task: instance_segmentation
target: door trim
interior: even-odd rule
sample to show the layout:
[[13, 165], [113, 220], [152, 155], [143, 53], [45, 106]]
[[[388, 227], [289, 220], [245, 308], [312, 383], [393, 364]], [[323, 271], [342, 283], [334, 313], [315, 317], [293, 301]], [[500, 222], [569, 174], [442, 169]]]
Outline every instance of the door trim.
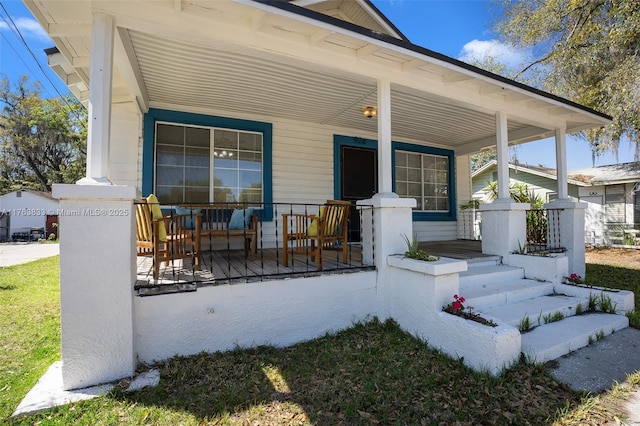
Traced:
[[334, 135], [334, 199], [338, 200], [342, 199], [341, 182], [341, 148], [344, 146], [373, 149], [377, 151], [378, 147], [378, 142], [375, 140], [358, 137], [339, 135]]

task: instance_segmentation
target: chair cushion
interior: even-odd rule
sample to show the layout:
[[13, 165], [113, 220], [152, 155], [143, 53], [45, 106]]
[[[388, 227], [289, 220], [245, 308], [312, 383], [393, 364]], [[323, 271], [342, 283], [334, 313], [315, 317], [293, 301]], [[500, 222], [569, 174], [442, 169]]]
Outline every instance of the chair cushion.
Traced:
[[[317, 237], [318, 235], [318, 221], [317, 219], [313, 219], [307, 230], [307, 236], [312, 237]], [[325, 206], [321, 206], [319, 211], [319, 215], [318, 216], [322, 218], [324, 214], [325, 210]]]
[[253, 215], [254, 209], [253, 207], [249, 207], [245, 209], [234, 209], [229, 222], [228, 229], [233, 230], [248, 229], [251, 222], [251, 216]]
[[186, 207], [176, 206], [175, 209], [175, 213], [179, 215], [190, 215], [186, 220], [186, 229], [191, 230], [195, 229], [196, 220], [194, 216], [190, 216], [192, 215], [201, 214], [201, 208], [190, 208]]
[[151, 215], [153, 220], [160, 220], [159, 225], [158, 236], [159, 240], [163, 242], [167, 240], [167, 235], [165, 225], [163, 218], [163, 214], [158, 200], [154, 194], [150, 194], [147, 198], [147, 202], [150, 206]]

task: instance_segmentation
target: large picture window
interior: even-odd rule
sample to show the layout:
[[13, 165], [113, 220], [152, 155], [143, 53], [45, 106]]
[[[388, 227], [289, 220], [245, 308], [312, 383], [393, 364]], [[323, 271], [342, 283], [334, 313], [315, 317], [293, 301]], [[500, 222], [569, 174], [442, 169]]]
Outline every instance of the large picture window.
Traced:
[[402, 198], [413, 198], [417, 201], [414, 213], [414, 220], [455, 220], [454, 197], [454, 188], [453, 155], [451, 151], [397, 142], [394, 145], [394, 191]]
[[262, 202], [263, 150], [262, 134], [254, 132], [157, 122], [156, 127], [156, 193], [161, 201], [169, 203], [192, 202], [247, 202], [258, 203]]

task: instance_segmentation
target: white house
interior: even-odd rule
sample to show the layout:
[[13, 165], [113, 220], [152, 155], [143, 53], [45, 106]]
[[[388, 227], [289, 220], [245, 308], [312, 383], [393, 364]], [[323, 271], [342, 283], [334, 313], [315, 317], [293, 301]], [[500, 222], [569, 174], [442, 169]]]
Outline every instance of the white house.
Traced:
[[39, 238], [46, 238], [52, 233], [57, 234], [57, 226], [52, 225], [58, 221], [59, 204], [58, 200], [53, 198], [50, 193], [27, 189], [21, 189], [0, 195], [0, 213], [3, 213], [5, 226], [4, 234], [0, 231], [0, 239], [11, 240], [31, 240]]
[[[499, 326], [490, 328], [441, 311], [454, 294], [476, 295], [477, 308], [506, 298], [480, 295], [486, 287], [465, 260], [443, 259], [432, 264], [393, 256], [406, 250], [403, 236], [417, 234], [420, 240], [455, 240], [458, 232], [457, 205], [471, 199], [470, 153], [495, 145], [498, 153], [499, 200], [485, 207], [482, 251], [543, 297], [559, 287], [564, 273], [584, 271], [584, 205], [569, 200], [566, 167], [566, 133], [602, 126], [611, 120], [604, 114], [413, 44], [367, 0], [262, 0], [46, 1], [23, 0], [57, 46], [48, 51], [50, 65], [90, 111], [86, 177], [74, 185], [55, 185], [53, 192], [65, 210], [100, 214], [61, 215], [61, 296], [63, 387], [73, 389], [132, 375], [138, 362], [150, 362], [170, 356], [264, 344], [287, 345], [343, 328], [368, 317], [395, 318], [403, 328], [470, 365], [497, 374], [518, 359], [521, 352], [540, 360], [572, 349], [540, 351], [520, 333], [514, 323], [485, 311]], [[240, 254], [240, 271], [260, 268], [262, 275], [232, 281], [209, 278], [171, 287], [176, 293], [144, 298], [137, 292], [134, 199], [154, 193], [166, 204], [247, 201], [260, 207], [260, 242], [256, 261]], [[525, 205], [513, 203], [508, 196], [508, 146], [552, 136], [556, 138], [558, 178], [556, 207], [561, 208], [564, 254], [554, 257], [523, 260], [513, 254], [525, 232]], [[339, 262], [337, 269], [284, 273], [279, 255], [284, 213], [307, 211], [329, 199], [345, 199], [357, 202], [361, 219], [350, 221], [359, 231], [349, 244], [353, 257], [362, 256], [357, 268]], [[221, 256], [206, 252], [202, 257], [209, 274], [232, 270], [230, 249]], [[624, 315], [602, 316], [600, 328], [607, 333], [626, 326]], [[621, 292], [619, 306], [629, 308], [628, 294]]]
[[[585, 220], [585, 243], [594, 245], [613, 244], [637, 245], [638, 229], [640, 225], [640, 197], [637, 193], [640, 189], [640, 162], [625, 163], [572, 170], [568, 172], [568, 186], [570, 199], [586, 203]], [[553, 201], [557, 196], [557, 178], [555, 169], [523, 164], [509, 164], [510, 184], [526, 184], [528, 189], [538, 196], [544, 202]], [[497, 170], [496, 161], [491, 161], [472, 173], [473, 190], [472, 198], [484, 203], [492, 201], [487, 182], [495, 181]]]

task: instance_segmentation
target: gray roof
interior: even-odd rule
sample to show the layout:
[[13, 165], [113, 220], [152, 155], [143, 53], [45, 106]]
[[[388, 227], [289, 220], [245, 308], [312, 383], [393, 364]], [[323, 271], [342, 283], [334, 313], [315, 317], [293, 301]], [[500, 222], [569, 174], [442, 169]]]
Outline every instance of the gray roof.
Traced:
[[568, 178], [572, 179], [593, 184], [622, 183], [640, 181], [640, 161], [638, 162], [633, 162], [616, 164], [589, 168], [578, 169], [569, 171]]

